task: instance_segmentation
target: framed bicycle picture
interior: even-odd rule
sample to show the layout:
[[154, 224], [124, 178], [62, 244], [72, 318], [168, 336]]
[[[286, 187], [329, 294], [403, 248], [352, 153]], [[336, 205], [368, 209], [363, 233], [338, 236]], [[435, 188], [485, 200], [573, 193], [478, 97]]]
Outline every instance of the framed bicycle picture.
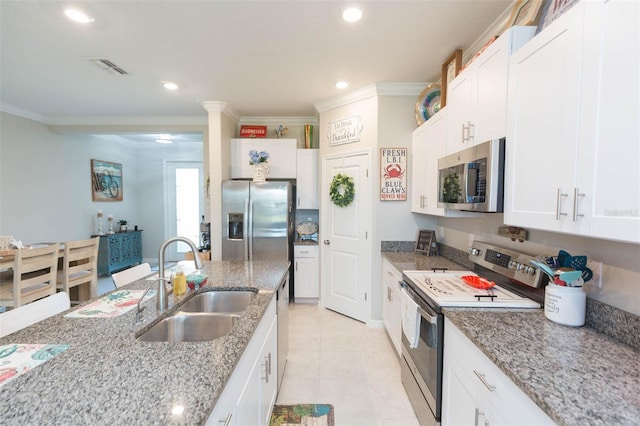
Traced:
[[91, 166], [92, 201], [123, 201], [123, 187], [122, 164], [92, 159]]

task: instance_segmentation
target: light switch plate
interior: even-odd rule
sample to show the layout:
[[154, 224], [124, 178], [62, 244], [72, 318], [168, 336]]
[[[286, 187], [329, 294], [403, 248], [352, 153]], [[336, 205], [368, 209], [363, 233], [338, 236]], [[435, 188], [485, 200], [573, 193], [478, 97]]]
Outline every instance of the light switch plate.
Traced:
[[603, 263], [598, 261], [588, 260], [587, 262], [587, 266], [593, 273], [593, 277], [588, 283], [598, 288], [602, 288], [602, 277]]

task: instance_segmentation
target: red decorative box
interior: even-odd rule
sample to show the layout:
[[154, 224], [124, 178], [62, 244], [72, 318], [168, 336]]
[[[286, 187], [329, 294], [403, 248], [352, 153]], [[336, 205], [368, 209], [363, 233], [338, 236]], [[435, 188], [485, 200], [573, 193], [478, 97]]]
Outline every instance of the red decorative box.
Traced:
[[240, 138], [266, 138], [267, 134], [267, 126], [251, 125], [242, 125], [240, 131]]

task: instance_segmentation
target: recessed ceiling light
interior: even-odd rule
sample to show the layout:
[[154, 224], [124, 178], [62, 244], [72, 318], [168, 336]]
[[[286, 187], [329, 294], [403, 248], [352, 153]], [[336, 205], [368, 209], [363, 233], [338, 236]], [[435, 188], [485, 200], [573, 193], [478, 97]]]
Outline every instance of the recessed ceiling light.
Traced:
[[349, 85], [349, 83], [345, 81], [339, 81], [335, 83], [335, 87], [339, 89], [344, 89], [348, 87]]
[[177, 90], [179, 87], [176, 83], [170, 82], [163, 82], [163, 87], [168, 90]]
[[76, 22], [81, 23], [88, 23], [93, 22], [96, 20], [83, 12], [79, 10], [75, 9], [66, 9], [64, 13], [70, 19]]
[[352, 8], [345, 9], [343, 12], [342, 16], [345, 21], [350, 22], [355, 22], [359, 21], [362, 17], [363, 13], [361, 9], [356, 7], [350, 7]]

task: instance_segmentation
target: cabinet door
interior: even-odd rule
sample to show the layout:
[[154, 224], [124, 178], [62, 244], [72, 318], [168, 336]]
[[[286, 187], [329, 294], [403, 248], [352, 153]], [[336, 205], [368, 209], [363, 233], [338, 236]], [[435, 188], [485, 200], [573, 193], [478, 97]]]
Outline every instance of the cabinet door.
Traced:
[[472, 118], [473, 86], [474, 84], [473, 76], [474, 68], [471, 66], [464, 70], [452, 81], [447, 93], [448, 127], [448, 137], [446, 151], [447, 154], [456, 152], [467, 148], [471, 145], [469, 137], [470, 128], [469, 128]]
[[581, 124], [578, 177], [576, 184], [575, 219], [578, 224], [590, 228], [588, 233], [596, 237], [640, 243], [640, 128], [638, 124], [640, 97], [640, 31], [639, 27], [640, 3], [636, 1], [611, 0], [607, 2], [588, 2], [587, 9], [585, 49], [584, 78]]
[[269, 167], [269, 173], [267, 178], [292, 179], [296, 178], [296, 150], [297, 141], [294, 139], [270, 139], [247, 138], [243, 139], [231, 139], [231, 177], [248, 179], [252, 178], [254, 174], [254, 170], [253, 166], [249, 164], [249, 153], [251, 150], [262, 151], [267, 151], [270, 156], [268, 161]]
[[399, 282], [402, 278], [401, 274], [387, 259], [383, 259], [382, 266], [383, 304], [383, 322], [390, 338], [398, 354], [401, 355], [401, 343], [402, 331], [401, 326], [400, 287]]
[[427, 124], [441, 113], [440, 112], [423, 124], [413, 132], [412, 138], [411, 169], [411, 211], [415, 213], [427, 213], [427, 191], [428, 171], [426, 165], [428, 160], [427, 149]]
[[314, 149], [297, 149], [297, 174], [296, 183], [297, 209], [318, 209], [317, 182], [317, 172], [318, 150]]
[[504, 219], [507, 224], [555, 231], [566, 230], [570, 225], [569, 213], [570, 205], [569, 194], [572, 189], [576, 166], [576, 150], [578, 131], [578, 110], [580, 103], [580, 85], [582, 46], [583, 2], [577, 4], [511, 56], [509, 71], [509, 83], [505, 178], [505, 200]]
[[294, 288], [295, 298], [319, 298], [318, 279], [318, 262], [317, 257], [296, 257], [294, 260], [295, 265], [294, 276]]
[[438, 160], [446, 155], [448, 106], [446, 110], [442, 110], [428, 121], [426, 152], [426, 212], [432, 215], [445, 216], [445, 208], [438, 208], [438, 193], [439, 189], [438, 176]]
[[271, 412], [276, 400], [277, 392], [277, 368], [278, 364], [277, 355], [277, 319], [274, 317], [269, 333], [258, 362], [258, 374], [260, 394], [260, 403], [259, 407], [260, 415], [260, 425], [268, 426], [270, 422]]

